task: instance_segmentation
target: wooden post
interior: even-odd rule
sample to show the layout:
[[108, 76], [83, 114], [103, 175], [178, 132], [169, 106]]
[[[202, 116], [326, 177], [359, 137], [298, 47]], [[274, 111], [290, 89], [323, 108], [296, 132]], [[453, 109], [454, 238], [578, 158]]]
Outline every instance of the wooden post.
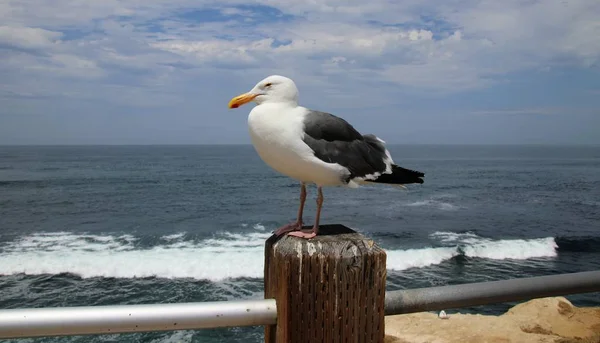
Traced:
[[265, 343], [298, 343], [302, 342], [319, 343], [349, 342], [358, 343], [382, 343], [384, 339], [384, 308], [386, 273], [386, 253], [371, 240], [342, 225], [325, 225], [320, 227], [319, 236], [309, 240], [287, 236], [277, 237], [273, 236], [266, 241], [265, 254], [265, 298], [275, 298], [277, 306], [277, 325], [265, 327]]

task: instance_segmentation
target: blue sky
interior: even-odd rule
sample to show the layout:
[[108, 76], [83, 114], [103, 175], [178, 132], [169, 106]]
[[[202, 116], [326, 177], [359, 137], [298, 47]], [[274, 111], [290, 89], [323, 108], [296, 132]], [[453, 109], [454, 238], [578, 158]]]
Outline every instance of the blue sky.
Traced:
[[460, 144], [600, 144], [600, 39], [600, 2], [587, 0], [470, 1], [466, 0], [281, 1], [119, 0], [12, 0], [0, 2], [0, 144], [164, 144], [249, 143], [246, 120], [252, 105], [233, 110], [226, 109], [229, 98], [251, 89], [254, 84], [271, 73], [292, 77], [300, 88], [300, 104], [344, 117], [363, 133], [375, 133], [389, 143]]

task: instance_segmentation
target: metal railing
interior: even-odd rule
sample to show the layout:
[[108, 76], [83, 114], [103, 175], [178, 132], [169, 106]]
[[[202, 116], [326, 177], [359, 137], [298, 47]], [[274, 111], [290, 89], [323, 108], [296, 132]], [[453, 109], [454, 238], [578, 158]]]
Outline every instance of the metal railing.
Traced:
[[[0, 310], [0, 338], [22, 338], [29, 337], [127, 333], [136, 332], [185, 330], [239, 326], [276, 325], [276, 304], [274, 299], [261, 300], [166, 304], [99, 306]], [[388, 315], [466, 307], [488, 304], [521, 301], [529, 299], [580, 293], [600, 292], [600, 271], [585, 272], [495, 281], [426, 288], [391, 291], [386, 293], [385, 306], [385, 314]]]
[[276, 324], [276, 304], [274, 298], [265, 300], [227, 301], [191, 303], [128, 305], [94, 306], [49, 308], [17, 309], [0, 310], [0, 338], [15, 338], [96, 334], [107, 334], [158, 331], [170, 331], [239, 326], [248, 326]]
[[385, 299], [385, 314], [390, 315], [458, 308], [462, 308], [488, 304], [512, 302], [539, 298], [582, 293], [600, 292], [600, 271], [584, 272], [535, 277], [521, 278], [505, 280], [454, 285], [386, 292]]

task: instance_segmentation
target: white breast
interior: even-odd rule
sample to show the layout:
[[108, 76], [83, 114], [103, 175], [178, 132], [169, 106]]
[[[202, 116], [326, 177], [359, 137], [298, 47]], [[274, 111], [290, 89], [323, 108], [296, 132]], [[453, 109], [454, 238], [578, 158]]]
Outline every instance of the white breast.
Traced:
[[249, 131], [252, 143], [261, 159], [274, 170], [302, 182], [311, 182], [322, 186], [331, 185], [341, 185], [343, 176], [348, 174], [348, 170], [340, 165], [324, 162], [315, 157], [312, 151], [303, 141], [303, 120], [306, 109], [302, 107], [292, 107], [279, 104], [261, 104], [253, 109], [248, 118]]

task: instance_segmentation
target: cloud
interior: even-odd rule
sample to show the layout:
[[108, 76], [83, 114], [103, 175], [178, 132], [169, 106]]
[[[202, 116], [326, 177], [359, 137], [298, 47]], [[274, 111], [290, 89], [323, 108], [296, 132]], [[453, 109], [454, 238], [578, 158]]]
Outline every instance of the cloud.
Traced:
[[[300, 86], [301, 96], [310, 105], [353, 111], [391, 106], [422, 106], [420, 111], [429, 113], [444, 109], [447, 102], [467, 113], [488, 111], [509, 114], [508, 108], [527, 108], [530, 114], [554, 106], [569, 107], [564, 104], [531, 103], [508, 96], [523, 83], [553, 77], [565, 70], [598, 73], [600, 66], [600, 22], [600, 3], [586, 0], [554, 1], [431, 0], [313, 1], [259, 0], [251, 3], [233, 0], [174, 0], [167, 2], [156, 0], [92, 0], [86, 1], [54, 0], [46, 1], [23, 0], [0, 2], [0, 98], [11, 101], [11, 108], [18, 108], [24, 99], [41, 98], [63, 105], [77, 100], [96, 106], [122, 106], [123, 110], [176, 107], [187, 114], [212, 103], [211, 113], [233, 93], [244, 90], [269, 74], [283, 74], [294, 78]], [[496, 103], [488, 108], [477, 103], [498, 94], [501, 89], [507, 101], [522, 101], [517, 104]], [[595, 89], [599, 86], [590, 81], [584, 89]], [[435, 98], [439, 103], [435, 110], [428, 107]], [[580, 90], [590, 98], [596, 93]], [[538, 102], [556, 100], [539, 97]]]
[[38, 28], [22, 27], [0, 26], [0, 44], [3, 44], [19, 48], [45, 48], [51, 46], [51, 45], [60, 43], [60, 38], [64, 35], [60, 32], [52, 31]]
[[[10, 2], [3, 11], [11, 15], [12, 20], [32, 25], [44, 25], [56, 31], [68, 26], [91, 32], [73, 41], [79, 47], [70, 49], [82, 55], [95, 44], [107, 49], [98, 56], [135, 68], [135, 63], [127, 63], [127, 54], [119, 53], [126, 48], [121, 42], [131, 40], [134, 46], [153, 57], [147, 62], [156, 66], [174, 59], [160, 54], [159, 50], [179, 55], [179, 62], [200, 66], [208, 63], [231, 68], [235, 66], [292, 69], [298, 65], [314, 76], [320, 74], [351, 73], [360, 79], [366, 74], [397, 84], [432, 90], [457, 91], [488, 86], [500, 75], [528, 68], [569, 63], [592, 66], [597, 64], [600, 53], [600, 43], [593, 38], [600, 30], [594, 15], [600, 13], [597, 3], [586, 1], [556, 2], [538, 1], [509, 1], [500, 3], [492, 1], [445, 2], [433, 1], [409, 1], [400, 3], [377, 1], [368, 3], [356, 1], [301, 1], [292, 3], [274, 0], [259, 1], [259, 5], [249, 6], [237, 1], [209, 2], [174, 1], [168, 6], [159, 1], [92, 1], [74, 4], [65, 0], [58, 0], [41, 4], [32, 1]], [[44, 46], [60, 43], [61, 32], [37, 28], [6, 26], [0, 30], [0, 38], [13, 44]], [[249, 25], [241, 18], [264, 17], [262, 21]], [[354, 63], [329, 63], [335, 56]], [[277, 17], [287, 16], [288, 20], [273, 20]], [[214, 20], [218, 11], [221, 20]], [[269, 16], [261, 15], [270, 10]]]

